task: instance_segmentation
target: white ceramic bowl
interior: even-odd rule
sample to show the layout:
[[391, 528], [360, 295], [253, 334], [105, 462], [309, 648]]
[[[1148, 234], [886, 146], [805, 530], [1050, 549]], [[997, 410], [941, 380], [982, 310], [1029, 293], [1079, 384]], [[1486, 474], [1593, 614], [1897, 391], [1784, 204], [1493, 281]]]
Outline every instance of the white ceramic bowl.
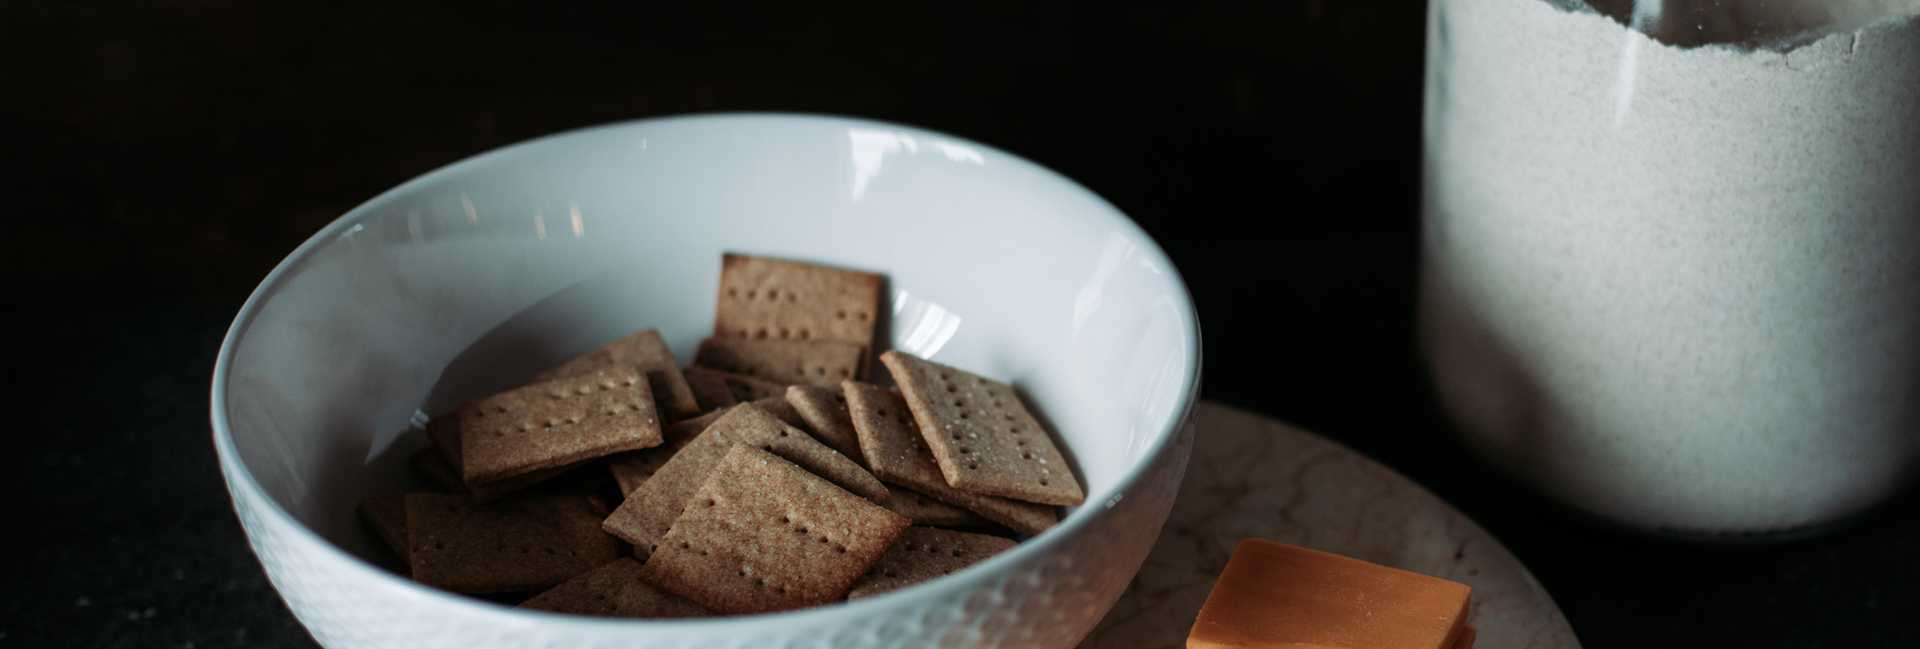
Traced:
[[[272, 582], [304, 625], [328, 648], [643, 647], [1071, 647], [1089, 631], [1128, 584], [1161, 529], [1184, 471], [1192, 432], [1183, 424], [1198, 387], [1200, 338], [1191, 301], [1175, 269], [1150, 239], [1112, 206], [1067, 179], [1008, 153], [949, 136], [890, 124], [822, 117], [737, 114], [640, 121], [556, 135], [476, 157], [417, 178], [353, 210], [308, 240], [272, 272], [244, 305], [219, 352], [212, 388], [213, 438], [238, 515]], [[1089, 498], [1059, 526], [985, 563], [921, 586], [852, 603], [770, 615], [694, 621], [609, 620], [530, 612], [425, 588], [384, 570], [351, 508], [364, 494], [399, 488], [404, 454], [423, 442], [408, 430], [417, 410], [438, 412], [639, 327], [659, 327], [683, 360], [711, 325], [721, 252], [759, 253], [872, 269], [890, 276], [892, 346], [1012, 381], [1039, 408], [1080, 468]]]

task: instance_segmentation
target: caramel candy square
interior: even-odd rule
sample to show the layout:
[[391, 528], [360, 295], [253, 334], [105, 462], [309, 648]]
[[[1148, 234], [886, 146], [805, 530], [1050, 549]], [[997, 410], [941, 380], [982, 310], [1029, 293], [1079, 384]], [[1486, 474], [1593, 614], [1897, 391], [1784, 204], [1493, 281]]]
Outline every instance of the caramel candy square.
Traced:
[[1247, 649], [1317, 647], [1348, 649], [1453, 649], [1463, 632], [1471, 590], [1463, 584], [1306, 548], [1256, 539], [1242, 540], [1210, 594], [1188, 638], [1188, 649]]

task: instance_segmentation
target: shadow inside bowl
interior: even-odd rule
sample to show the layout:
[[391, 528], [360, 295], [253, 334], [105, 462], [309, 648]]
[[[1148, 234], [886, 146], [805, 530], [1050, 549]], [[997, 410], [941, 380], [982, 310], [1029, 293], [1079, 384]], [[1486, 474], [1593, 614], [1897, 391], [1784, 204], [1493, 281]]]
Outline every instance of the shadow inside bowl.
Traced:
[[[488, 330], [452, 358], [430, 389], [420, 409], [429, 414], [449, 412], [465, 401], [494, 394], [526, 384], [532, 376], [634, 331], [659, 325], [622, 311], [617, 305], [632, 303], [633, 284], [638, 265], [610, 268], [557, 292], [525, 308]], [[697, 332], [670, 331], [663, 327], [662, 334], [676, 349], [686, 349], [687, 345], [673, 343], [687, 340]]]

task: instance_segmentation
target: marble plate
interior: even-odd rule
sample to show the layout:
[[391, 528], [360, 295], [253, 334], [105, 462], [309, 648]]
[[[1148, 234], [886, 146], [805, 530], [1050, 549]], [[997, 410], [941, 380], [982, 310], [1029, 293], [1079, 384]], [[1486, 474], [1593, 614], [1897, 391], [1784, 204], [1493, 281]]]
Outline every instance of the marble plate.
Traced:
[[1469, 619], [1478, 627], [1477, 649], [1578, 649], [1579, 644], [1562, 613], [1524, 566], [1486, 531], [1428, 491], [1399, 474], [1336, 443], [1279, 422], [1219, 404], [1205, 402], [1196, 408], [1197, 441], [1179, 498], [1159, 540], [1138, 575], [1110, 613], [1081, 646], [1085, 649], [1176, 649], [1183, 646], [1193, 620], [1239, 538], [1259, 537], [1303, 545], [1464, 582], [1475, 590]]

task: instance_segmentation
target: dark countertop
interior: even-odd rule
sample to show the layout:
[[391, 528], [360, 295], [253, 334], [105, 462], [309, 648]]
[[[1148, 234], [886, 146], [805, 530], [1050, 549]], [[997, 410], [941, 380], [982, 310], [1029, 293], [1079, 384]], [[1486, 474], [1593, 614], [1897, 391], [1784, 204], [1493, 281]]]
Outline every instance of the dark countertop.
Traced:
[[1412, 350], [1423, 9], [1406, 0], [1295, 0], [1229, 8], [1077, 11], [1010, 3], [814, 13], [815, 9], [631, 5], [614, 13], [486, 3], [344, 9], [192, 2], [168, 10], [20, 2], [0, 11], [0, 69], [14, 95], [4, 106], [15, 163], [1, 265], [24, 297], [6, 305], [26, 357], [16, 378], [30, 391], [12, 409], [19, 449], [7, 455], [7, 493], [26, 495], [11, 517], [7, 581], [17, 589], [0, 609], [0, 646], [117, 647], [312, 647], [266, 582], [230, 511], [208, 441], [207, 388], [217, 342], [243, 299], [270, 267], [319, 226], [386, 187], [473, 153], [552, 131], [635, 117], [710, 110], [790, 110], [864, 115], [946, 130], [1020, 153], [1079, 180], [1133, 216], [1165, 246], [1194, 289], [1207, 339], [1206, 396], [1297, 422], [1379, 459], [1433, 488], [1503, 539], [1556, 597], [1587, 647], [1690, 646], [1788, 647], [1920, 646], [1920, 497], [1910, 495], [1834, 533], [1786, 544], [1709, 545], [1650, 538], [1593, 526], [1516, 488], [1466, 456], [1433, 408]]

